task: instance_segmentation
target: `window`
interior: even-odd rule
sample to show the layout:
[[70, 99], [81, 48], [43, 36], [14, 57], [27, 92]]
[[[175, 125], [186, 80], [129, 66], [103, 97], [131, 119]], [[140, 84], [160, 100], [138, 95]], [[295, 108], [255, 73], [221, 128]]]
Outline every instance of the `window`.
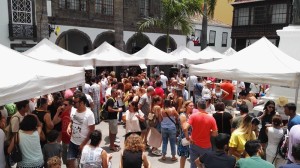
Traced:
[[95, 13], [106, 15], [113, 15], [113, 0], [95, 0]]
[[87, 0], [59, 0], [59, 8], [68, 9], [74, 10], [85, 11], [87, 10]]
[[249, 23], [249, 8], [239, 8], [241, 9], [236, 9], [234, 12], [234, 25], [237, 26], [248, 25]]
[[272, 14], [272, 19], [271, 23], [273, 24], [277, 24], [286, 23], [287, 13], [287, 4], [276, 4], [271, 6]]
[[209, 37], [209, 46], [215, 46], [215, 43], [216, 31], [210, 30]]
[[267, 23], [266, 17], [267, 11], [266, 13], [266, 8], [263, 6], [257, 6], [259, 7], [254, 7], [251, 12], [251, 24], [257, 25], [259, 24], [263, 24]]
[[227, 32], [223, 32], [222, 35], [222, 47], [227, 47], [227, 43], [228, 33]]
[[31, 25], [33, 24], [32, 19], [32, 4], [31, 0], [11, 0], [12, 22], [14, 24], [22, 24]]
[[149, 15], [150, 7], [149, 9], [150, 6], [149, 1], [151, 0], [140, 0], [139, 8], [140, 10], [140, 16], [146, 17], [150, 16]]
[[201, 42], [200, 44], [201, 40], [200, 42], [201, 32], [201, 30], [199, 29], [195, 29], [194, 38], [193, 36], [192, 40], [194, 44], [194, 46], [201, 46]]

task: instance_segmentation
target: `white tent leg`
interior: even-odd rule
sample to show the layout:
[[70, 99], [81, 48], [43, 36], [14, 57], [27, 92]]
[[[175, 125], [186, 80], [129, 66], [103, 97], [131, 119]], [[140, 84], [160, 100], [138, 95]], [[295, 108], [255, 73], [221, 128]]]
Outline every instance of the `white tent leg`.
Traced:
[[295, 103], [297, 107], [298, 98], [299, 90], [300, 85], [300, 81], [298, 81], [298, 85], [296, 89], [295, 98]]

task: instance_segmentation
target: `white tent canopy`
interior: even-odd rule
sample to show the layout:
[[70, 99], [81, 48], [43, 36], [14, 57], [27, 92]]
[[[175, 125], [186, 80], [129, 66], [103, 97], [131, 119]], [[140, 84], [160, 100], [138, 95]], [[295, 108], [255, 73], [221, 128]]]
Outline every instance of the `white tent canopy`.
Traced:
[[32, 48], [24, 52], [23, 53], [23, 54], [36, 59], [54, 63], [62, 65], [73, 66], [81, 67], [85, 67], [87, 69], [91, 69], [89, 68], [93, 66], [93, 60], [77, 55], [66, 50], [56, 45], [47, 39], [44, 39], [41, 41]]
[[106, 42], [103, 42], [101, 45], [92, 51], [84, 55], [83, 56], [87, 58], [94, 59], [95, 63], [95, 66], [130, 66], [134, 65], [137, 66], [140, 64], [144, 64], [145, 62], [146, 61], [142, 58], [139, 58], [126, 53], [118, 49]]
[[203, 50], [198, 53], [197, 54], [199, 58], [205, 60], [205, 59], [208, 60], [216, 60], [225, 58], [227, 56], [225, 56], [212, 48], [208, 46], [209, 47], [207, 47]]
[[59, 65], [38, 60], [28, 57], [17, 52], [2, 45], [0, 45], [0, 49], [2, 57], [1, 58], [0, 74], [1, 78], [0, 87], [0, 105], [19, 101], [32, 98], [38, 96], [63, 90], [76, 86], [78, 84], [82, 84], [85, 80], [84, 69], [77, 67], [71, 67]]
[[212, 61], [212, 59], [208, 57], [199, 57], [197, 53], [191, 50], [184, 46], [181, 46], [177, 48], [177, 49], [170, 53], [172, 55], [178, 58], [179, 59], [183, 59], [183, 64], [193, 64], [204, 63]]
[[209, 63], [198, 65], [191, 65], [189, 70], [190, 74], [201, 76], [210, 76], [219, 78], [224, 79], [234, 79], [243, 81], [247, 82], [262, 83], [267, 83], [273, 85], [280, 86], [284, 86], [296, 88], [299, 86], [300, 74], [300, 62], [284, 53], [275, 46], [267, 39], [263, 37], [255, 43], [233, 55], [229, 57]]
[[236, 53], [237, 53], [234, 49], [230, 47], [230, 48], [227, 49], [223, 54], [227, 56], [230, 56]]
[[175, 57], [169, 54], [162, 51], [150, 44], [147, 44], [145, 47], [133, 55], [138, 57], [141, 58], [145, 59], [145, 64], [148, 65], [168, 65], [177, 64], [181, 64], [183, 63], [183, 59], [181, 58]]

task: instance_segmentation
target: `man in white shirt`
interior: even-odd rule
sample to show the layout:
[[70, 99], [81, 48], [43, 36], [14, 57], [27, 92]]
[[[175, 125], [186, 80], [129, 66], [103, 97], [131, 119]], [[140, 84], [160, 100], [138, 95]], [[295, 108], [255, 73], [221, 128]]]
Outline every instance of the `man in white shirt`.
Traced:
[[165, 76], [163, 71], [161, 71], [160, 74], [160, 80], [162, 83], [162, 89], [163, 89], [165, 94], [167, 94], [167, 86], [168, 78]]
[[76, 161], [75, 161], [80, 155], [80, 153], [89, 140], [89, 137], [91, 133], [95, 130], [95, 121], [93, 112], [88, 108], [86, 106], [87, 99], [84, 93], [80, 92], [74, 95], [74, 107], [76, 108], [72, 108], [71, 113], [71, 121], [68, 127], [67, 132], [71, 137], [71, 141], [70, 142], [67, 156], [68, 164], [71, 168], [76, 167]]
[[194, 87], [197, 82], [197, 77], [194, 75], [192, 75], [188, 77], [186, 81], [187, 88], [190, 93], [190, 97], [193, 97], [194, 100], [194, 94], [193, 90], [194, 92]]
[[89, 89], [89, 93], [91, 96], [92, 97], [94, 106], [92, 110], [93, 110], [95, 119], [95, 123], [98, 124], [100, 123], [99, 113], [100, 105], [100, 85], [99, 87], [98, 82], [95, 77], [92, 77], [91, 79], [92, 85]]

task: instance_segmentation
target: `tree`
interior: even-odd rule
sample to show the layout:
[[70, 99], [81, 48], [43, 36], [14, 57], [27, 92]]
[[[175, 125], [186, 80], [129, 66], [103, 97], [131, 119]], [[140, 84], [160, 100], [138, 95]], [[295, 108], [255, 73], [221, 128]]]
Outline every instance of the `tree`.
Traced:
[[197, 13], [201, 12], [201, 4], [202, 0], [162, 0], [161, 3], [162, 7], [161, 16], [155, 18], [151, 17], [145, 18], [140, 22], [138, 23], [139, 27], [139, 31], [143, 31], [148, 28], [153, 27], [157, 27], [161, 29], [165, 32], [167, 36], [166, 41], [166, 45], [168, 49], [170, 45], [170, 30], [177, 28], [183, 33], [181, 34], [187, 35], [191, 34], [192, 30], [193, 30], [192, 25], [192, 21], [191, 23], [190, 17]]
[[[215, 17], [214, 16], [214, 11], [216, 6], [217, 0], [204, 0], [203, 3], [202, 16], [203, 14], [202, 24], [201, 39], [200, 37], [201, 43], [201, 50], [205, 49], [207, 46], [207, 33], [208, 21], [208, 17], [211, 18]], [[228, 2], [231, 2], [233, 0], [228, 0]], [[205, 40], [202, 40], [203, 39]]]

